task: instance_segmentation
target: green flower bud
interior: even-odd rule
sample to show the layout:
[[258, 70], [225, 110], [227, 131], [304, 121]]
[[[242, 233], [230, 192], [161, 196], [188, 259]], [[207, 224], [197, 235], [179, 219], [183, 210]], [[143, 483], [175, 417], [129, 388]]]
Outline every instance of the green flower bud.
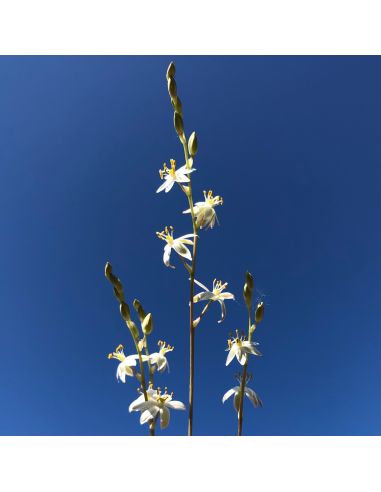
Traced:
[[110, 278], [112, 274], [112, 266], [108, 261], [105, 266], [105, 275], [107, 279], [111, 281]]
[[128, 305], [123, 301], [122, 301], [120, 305], [120, 312], [123, 319], [127, 322], [131, 320], [130, 314], [130, 310]]
[[174, 62], [171, 62], [168, 67], [167, 70], [166, 75], [167, 79], [171, 77], [173, 78], [175, 75], [175, 73], [176, 71]]
[[188, 149], [189, 153], [193, 158], [196, 154], [198, 149], [198, 145], [197, 136], [195, 132], [193, 132], [189, 138], [188, 143]]
[[135, 323], [130, 319], [128, 320], [126, 320], [127, 325], [134, 339], [139, 339], [139, 331]]
[[255, 322], [258, 323], [262, 321], [264, 313], [264, 304], [265, 303], [261, 302], [259, 303], [258, 303], [255, 314]]
[[250, 310], [252, 306], [252, 291], [249, 287], [248, 284], [245, 283], [243, 291], [243, 296], [248, 310]]
[[254, 281], [253, 277], [250, 272], [247, 271], [246, 274], [246, 283], [251, 290], [255, 289], [254, 288]]
[[114, 294], [119, 302], [121, 303], [124, 302], [124, 296], [123, 291], [119, 291], [118, 289], [114, 287]]
[[147, 335], [151, 334], [153, 329], [153, 325], [152, 314], [150, 313], [148, 313], [142, 322], [142, 329], [144, 334]]
[[182, 117], [182, 104], [180, 99], [177, 95], [174, 99], [171, 98], [171, 102], [175, 112], [179, 113]]
[[137, 313], [140, 321], [142, 324], [142, 322], [146, 316], [146, 314], [139, 300], [138, 299], [134, 299], [133, 304], [133, 306]]
[[179, 113], [175, 112], [174, 115], [174, 126], [177, 133], [180, 138], [184, 136], [184, 130], [183, 121], [181, 116]]
[[171, 98], [174, 99], [177, 97], [177, 88], [176, 83], [174, 78], [169, 78], [168, 81], [168, 91]]

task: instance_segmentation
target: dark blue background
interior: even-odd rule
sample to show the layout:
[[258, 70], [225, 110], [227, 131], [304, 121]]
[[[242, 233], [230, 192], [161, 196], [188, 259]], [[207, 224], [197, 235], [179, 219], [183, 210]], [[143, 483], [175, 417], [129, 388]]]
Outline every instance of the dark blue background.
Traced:
[[[254, 274], [258, 295], [266, 302], [265, 318], [255, 335], [265, 356], [250, 361], [254, 376], [252, 384], [265, 403], [262, 410], [246, 406], [245, 434], [297, 435], [380, 434], [381, 307], [380, 303], [381, 59], [376, 57], [176, 57], [177, 79], [188, 134], [196, 129], [200, 141], [194, 183], [196, 201], [210, 187], [226, 201], [217, 211], [221, 226], [200, 235], [198, 279], [209, 286], [215, 277], [227, 281], [238, 302], [227, 302], [227, 321], [218, 326], [219, 310], [216, 305], [198, 329], [196, 344], [195, 434], [235, 434], [237, 422], [231, 399], [222, 406], [221, 397], [234, 383], [237, 361], [225, 368], [227, 332], [247, 325], [241, 293], [246, 268]], [[126, 385], [115, 382], [116, 361], [108, 361], [106, 355], [121, 342], [131, 354], [133, 347], [102, 269], [108, 259], [123, 281], [128, 299], [139, 298], [155, 318], [154, 342], [163, 338], [176, 347], [169, 357], [172, 373], [159, 376], [159, 384], [175, 391], [175, 397], [187, 403], [188, 367], [188, 281], [181, 263], [173, 256], [177, 270], [166, 269], [161, 261], [164, 243], [155, 237], [155, 232], [172, 223], [178, 236], [191, 232], [189, 216], [182, 216], [186, 198], [175, 188], [167, 195], [154, 193], [160, 183], [158, 169], [172, 157], [182, 162], [182, 149], [172, 126], [172, 114], [166, 87], [165, 73], [170, 57], [4, 57], [0, 59], [0, 219], [2, 234], [0, 250], [0, 402], [0, 434], [68, 434], [89, 435], [147, 434], [147, 428], [139, 426], [137, 414], [128, 414], [128, 403], [136, 397], [136, 384], [131, 378]], [[186, 412], [172, 412], [172, 423], [166, 434], [186, 433]]]

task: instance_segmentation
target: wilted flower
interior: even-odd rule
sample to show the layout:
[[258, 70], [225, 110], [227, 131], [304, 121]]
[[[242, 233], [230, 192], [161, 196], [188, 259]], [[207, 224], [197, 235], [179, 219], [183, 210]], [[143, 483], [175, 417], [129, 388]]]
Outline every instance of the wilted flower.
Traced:
[[176, 161], [172, 159], [170, 161], [171, 166], [169, 169], [164, 162], [163, 170], [159, 170], [160, 176], [164, 181], [161, 185], [156, 191], [156, 194], [164, 190], [166, 193], [170, 191], [175, 183], [176, 182], [181, 183], [185, 183], [190, 181], [189, 177], [186, 175], [196, 170], [192, 168], [192, 164], [193, 160], [189, 159], [190, 163], [190, 168], [186, 164], [176, 170]]
[[[217, 215], [214, 209], [215, 206], [224, 204], [222, 197], [218, 196], [213, 197], [211, 189], [207, 194], [204, 190], [204, 202], [196, 202], [193, 208], [194, 213], [196, 217], [196, 226], [201, 229], [205, 228], [207, 231], [208, 227], [213, 228], [216, 221], [216, 219], [218, 223]], [[190, 213], [192, 209], [187, 209], [182, 213]]]
[[163, 372], [167, 368], [169, 369], [169, 364], [165, 354], [170, 351], [173, 351], [174, 347], [167, 344], [163, 341], [159, 341], [157, 345], [161, 346], [159, 352], [154, 352], [148, 356], [144, 355], [142, 357], [143, 361], [149, 361], [151, 365], [156, 365], [159, 372]]
[[116, 376], [118, 380], [121, 380], [124, 384], [127, 376], [134, 377], [134, 370], [131, 368], [136, 366], [136, 359], [138, 359], [138, 354], [127, 356], [125, 356], [123, 349], [123, 345], [120, 344], [115, 350], [115, 352], [108, 354], [108, 360], [113, 358], [119, 360], [120, 362], [117, 368]]
[[247, 361], [250, 354], [259, 356], [263, 355], [255, 348], [259, 343], [248, 341], [244, 335], [240, 339], [238, 336], [238, 329], [236, 335], [236, 337], [228, 340], [228, 347], [227, 351], [229, 351], [226, 361], [226, 366], [236, 357], [238, 361], [241, 365], [245, 365]]
[[190, 251], [184, 244], [193, 245], [193, 241], [192, 241], [187, 238], [193, 238], [196, 236], [193, 234], [189, 234], [182, 236], [178, 238], [173, 238], [173, 232], [174, 230], [172, 226], [168, 227], [165, 227], [164, 231], [156, 233], [159, 238], [167, 242], [166, 246], [164, 248], [163, 262], [167, 267], [176, 268], [170, 264], [170, 256], [172, 248], [181, 256], [192, 262], [192, 257]]
[[[223, 403], [234, 394], [233, 403], [234, 407], [237, 412], [239, 412], [239, 408], [241, 392], [241, 386], [242, 376], [237, 374], [237, 379], [240, 384], [239, 386], [236, 386], [228, 390], [223, 396], [222, 401]], [[252, 403], [256, 407], [262, 407], [263, 405], [261, 400], [255, 392], [255, 391], [248, 387], [246, 385], [249, 380], [251, 380], [251, 376], [247, 376], [244, 388], [244, 394]]]
[[205, 286], [201, 283], [195, 279], [195, 283], [202, 288], [206, 292], [202, 292], [194, 296], [193, 300], [195, 303], [201, 301], [218, 301], [221, 306], [221, 319], [217, 322], [221, 323], [224, 319], [226, 315], [226, 309], [224, 301], [230, 299], [234, 300], [235, 298], [233, 294], [228, 292], [222, 292], [227, 287], [228, 283], [223, 283], [214, 279], [213, 284], [213, 290], [211, 291]]
[[148, 401], [145, 401], [143, 394], [131, 404], [129, 408], [129, 412], [136, 411], [141, 411], [140, 423], [143, 424], [155, 419], [159, 413], [160, 419], [160, 426], [162, 430], [169, 425], [170, 417], [169, 409], [185, 410], [186, 408], [182, 402], [173, 400], [172, 401], [173, 393], [169, 394], [165, 388], [165, 393], [162, 394], [159, 388], [156, 391], [152, 389], [149, 390]]

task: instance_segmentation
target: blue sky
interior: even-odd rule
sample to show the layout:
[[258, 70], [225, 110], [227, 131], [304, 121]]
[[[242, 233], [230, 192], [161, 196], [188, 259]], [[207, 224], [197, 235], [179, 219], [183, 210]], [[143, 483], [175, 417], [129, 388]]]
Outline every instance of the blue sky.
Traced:
[[[218, 325], [219, 309], [215, 305], [198, 329], [196, 341], [195, 435], [235, 434], [237, 420], [230, 400], [222, 406], [221, 395], [234, 384], [235, 362], [225, 369], [226, 341], [229, 331], [246, 326], [246, 314], [241, 294], [245, 270], [253, 272], [257, 292], [266, 304], [265, 318], [255, 337], [264, 356], [251, 361], [252, 385], [264, 402], [262, 410], [246, 406], [244, 433], [264, 435], [380, 435], [381, 306], [380, 302], [381, 270], [380, 192], [381, 188], [381, 58], [370, 57], [176, 57], [178, 91], [183, 103], [186, 133], [196, 130], [200, 141], [193, 184], [196, 201], [209, 187], [224, 197], [224, 205], [218, 209], [220, 227], [200, 234], [198, 279], [209, 286], [215, 276], [227, 282], [238, 301], [228, 303], [225, 323]], [[164, 74], [171, 57], [156, 57], [0, 57], [0, 222], [3, 233], [0, 249], [1, 284], [0, 367], [0, 435], [145, 435], [148, 428], [139, 426], [137, 414], [128, 414], [128, 405], [136, 396], [136, 383], [131, 379], [124, 385], [115, 381], [116, 363], [105, 356], [121, 342], [130, 354], [132, 345], [103, 272], [105, 261], [110, 261], [123, 282], [128, 300], [137, 297], [154, 316], [155, 328], [151, 342], [163, 339], [176, 346], [170, 357], [171, 373], [157, 376], [159, 385], [175, 392], [175, 398], [187, 402], [188, 368], [187, 277], [179, 260], [175, 271], [162, 265], [163, 244], [154, 234], [170, 223], [179, 235], [191, 232], [189, 217], [180, 214], [187, 206], [179, 190], [156, 196], [159, 181], [158, 169], [172, 157], [182, 162], [182, 150], [174, 130]], [[186, 434], [186, 412], [173, 412], [171, 425], [163, 434]]]

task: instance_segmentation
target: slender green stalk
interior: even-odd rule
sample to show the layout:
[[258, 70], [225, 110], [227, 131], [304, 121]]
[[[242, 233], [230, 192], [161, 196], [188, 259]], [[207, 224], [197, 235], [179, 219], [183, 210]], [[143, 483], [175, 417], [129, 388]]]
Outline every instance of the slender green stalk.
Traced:
[[[238, 422], [238, 430], [237, 435], [242, 436], [243, 419], [244, 401], [244, 393], [246, 382], [248, 361], [244, 364], [242, 376], [240, 388], [240, 399], [239, 403]], [[250, 309], [248, 309], [248, 341], [251, 341], [252, 332], [251, 331], [251, 316]]]

